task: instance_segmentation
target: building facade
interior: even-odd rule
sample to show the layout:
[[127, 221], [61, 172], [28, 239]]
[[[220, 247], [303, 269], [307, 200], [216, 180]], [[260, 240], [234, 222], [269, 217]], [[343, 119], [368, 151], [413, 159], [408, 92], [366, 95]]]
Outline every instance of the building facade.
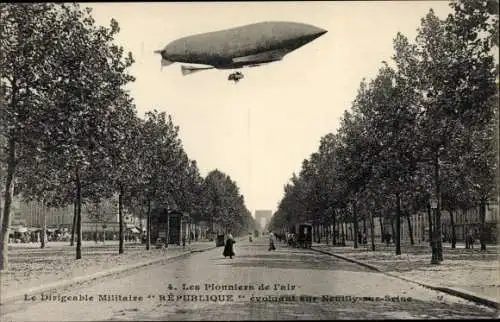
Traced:
[[[41, 229], [44, 225], [50, 231], [57, 230], [63, 232], [70, 232], [72, 228], [74, 215], [74, 206], [70, 206], [55, 208], [48, 207], [40, 202], [26, 202], [18, 198], [14, 198], [11, 209], [12, 215], [10, 227], [14, 228], [19, 227], [24, 227], [32, 229]], [[102, 239], [116, 239], [119, 232], [119, 218], [117, 197], [102, 201], [98, 204], [83, 204], [81, 212], [82, 218], [82, 237], [84, 240], [89, 239], [95, 239], [97, 234]], [[124, 212], [124, 220], [126, 235], [133, 235], [145, 230], [146, 224], [146, 220], [133, 215], [125, 209]]]

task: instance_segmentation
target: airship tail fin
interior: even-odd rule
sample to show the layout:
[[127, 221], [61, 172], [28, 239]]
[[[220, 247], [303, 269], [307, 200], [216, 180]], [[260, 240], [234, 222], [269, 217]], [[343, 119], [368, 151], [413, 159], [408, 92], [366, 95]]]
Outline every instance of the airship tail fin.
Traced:
[[188, 66], [182, 65], [181, 67], [181, 71], [183, 76], [190, 75], [190, 74], [204, 70], [212, 69], [215, 67], [200, 67]]

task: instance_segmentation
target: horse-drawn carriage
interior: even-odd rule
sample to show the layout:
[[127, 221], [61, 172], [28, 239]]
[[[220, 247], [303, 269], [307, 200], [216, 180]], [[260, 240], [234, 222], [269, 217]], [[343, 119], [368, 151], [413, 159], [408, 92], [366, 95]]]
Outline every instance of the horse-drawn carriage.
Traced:
[[292, 247], [299, 248], [311, 248], [312, 244], [312, 232], [313, 232], [311, 224], [303, 223], [304, 224], [299, 224], [293, 227], [293, 232], [289, 233], [287, 237], [287, 244]]

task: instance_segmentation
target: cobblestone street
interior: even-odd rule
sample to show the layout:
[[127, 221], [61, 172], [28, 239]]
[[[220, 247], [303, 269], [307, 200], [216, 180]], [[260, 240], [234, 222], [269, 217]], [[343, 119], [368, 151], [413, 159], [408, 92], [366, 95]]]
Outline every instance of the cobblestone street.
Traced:
[[434, 291], [381, 274], [330, 256], [306, 250], [292, 249], [279, 245], [276, 251], [269, 252], [264, 239], [253, 242], [238, 242], [235, 247], [236, 257], [232, 259], [222, 257], [221, 248], [193, 254], [165, 264], [145, 267], [120, 275], [45, 294], [42, 302], [41, 294], [27, 294], [25, 300], [6, 305], [2, 309], [2, 321], [21, 321], [40, 320], [41, 315], [45, 321], [67, 320], [257, 320], [280, 319], [343, 319], [422, 318], [491, 318], [495, 316], [495, 311], [443, 293]]

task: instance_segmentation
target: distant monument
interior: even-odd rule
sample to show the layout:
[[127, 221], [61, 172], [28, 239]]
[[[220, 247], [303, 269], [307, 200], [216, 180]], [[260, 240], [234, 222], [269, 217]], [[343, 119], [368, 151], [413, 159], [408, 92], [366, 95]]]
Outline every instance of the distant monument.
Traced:
[[260, 225], [260, 229], [263, 230], [269, 222], [271, 218], [273, 213], [272, 210], [256, 210], [255, 213], [255, 218], [256, 222]]

